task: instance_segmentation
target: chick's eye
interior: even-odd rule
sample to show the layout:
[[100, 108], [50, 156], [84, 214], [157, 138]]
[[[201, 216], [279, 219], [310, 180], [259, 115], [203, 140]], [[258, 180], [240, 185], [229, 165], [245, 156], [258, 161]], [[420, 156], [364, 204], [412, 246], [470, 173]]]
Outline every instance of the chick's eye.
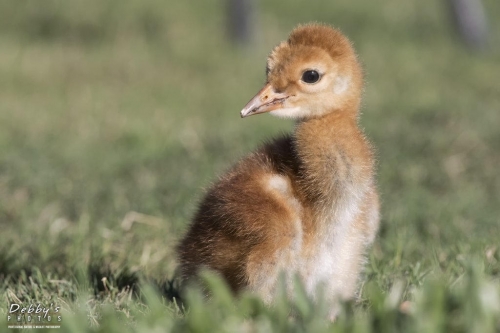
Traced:
[[320, 74], [317, 71], [313, 70], [308, 70], [304, 72], [302, 76], [302, 81], [306, 83], [310, 83], [310, 84], [318, 82], [320, 78]]

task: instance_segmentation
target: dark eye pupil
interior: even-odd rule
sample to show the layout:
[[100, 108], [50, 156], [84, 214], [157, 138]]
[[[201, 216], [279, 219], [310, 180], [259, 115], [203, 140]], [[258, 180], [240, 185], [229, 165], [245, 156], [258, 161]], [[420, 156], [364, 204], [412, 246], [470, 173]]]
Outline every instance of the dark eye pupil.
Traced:
[[318, 81], [320, 77], [319, 73], [317, 71], [313, 70], [308, 70], [303, 73], [302, 80], [303, 81], [306, 83], [314, 83]]

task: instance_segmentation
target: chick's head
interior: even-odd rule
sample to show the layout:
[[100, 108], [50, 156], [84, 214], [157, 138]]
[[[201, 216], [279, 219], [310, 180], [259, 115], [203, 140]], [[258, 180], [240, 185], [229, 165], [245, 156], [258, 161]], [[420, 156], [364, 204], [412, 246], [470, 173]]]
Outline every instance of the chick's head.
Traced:
[[269, 56], [267, 63], [267, 80], [266, 84], [241, 112], [241, 117], [267, 112], [280, 117], [299, 119], [318, 117], [336, 111], [357, 113], [362, 89], [362, 71], [350, 42], [341, 32], [326, 25], [313, 24], [301, 26], [293, 30], [288, 39], [276, 46]]

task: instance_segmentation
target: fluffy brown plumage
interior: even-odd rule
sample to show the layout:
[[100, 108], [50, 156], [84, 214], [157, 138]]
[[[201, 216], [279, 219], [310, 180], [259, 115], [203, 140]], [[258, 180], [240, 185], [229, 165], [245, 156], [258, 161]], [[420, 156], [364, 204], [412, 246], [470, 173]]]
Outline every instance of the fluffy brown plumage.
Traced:
[[297, 274], [302, 280], [309, 295], [315, 299], [318, 286], [324, 284], [326, 294], [331, 301], [331, 318], [336, 316], [335, 300], [353, 297], [366, 250], [375, 237], [379, 222], [379, 208], [374, 176], [374, 165], [371, 147], [357, 125], [357, 121], [363, 81], [361, 68], [350, 42], [339, 31], [325, 25], [311, 24], [294, 28], [288, 40], [278, 45], [269, 56], [267, 66], [267, 84], [241, 111], [242, 117], [265, 112], [298, 120], [294, 132], [290, 135], [270, 142], [240, 161], [212, 186], [201, 203], [187, 233], [177, 248], [182, 276], [187, 279], [196, 275], [200, 268], [205, 267], [220, 273], [235, 292], [248, 289], [260, 295], [267, 302], [271, 304], [275, 296], [276, 283], [281, 272], [285, 274], [287, 286], [291, 294], [293, 276]]

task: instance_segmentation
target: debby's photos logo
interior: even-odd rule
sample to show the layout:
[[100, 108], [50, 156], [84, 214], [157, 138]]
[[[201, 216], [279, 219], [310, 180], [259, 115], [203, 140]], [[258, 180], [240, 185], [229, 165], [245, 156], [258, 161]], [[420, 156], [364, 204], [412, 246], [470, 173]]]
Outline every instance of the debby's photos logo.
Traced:
[[7, 318], [8, 328], [15, 329], [25, 329], [48, 328], [59, 328], [62, 321], [62, 317], [60, 311], [61, 308], [53, 303], [47, 306], [39, 303], [25, 304], [12, 303], [9, 307]]

